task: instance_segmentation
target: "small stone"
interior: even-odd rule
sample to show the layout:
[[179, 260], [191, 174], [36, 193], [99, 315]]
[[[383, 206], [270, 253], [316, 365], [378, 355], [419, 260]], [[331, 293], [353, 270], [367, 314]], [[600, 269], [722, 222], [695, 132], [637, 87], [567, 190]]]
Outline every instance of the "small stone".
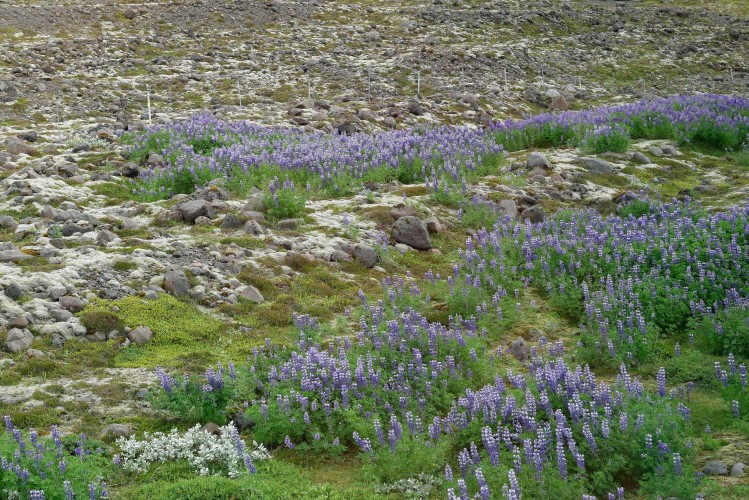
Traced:
[[394, 239], [398, 242], [409, 246], [418, 250], [428, 250], [433, 247], [427, 229], [424, 223], [416, 217], [410, 216], [406, 216], [398, 219], [392, 226], [392, 232]]
[[514, 219], [518, 216], [518, 211], [517, 206], [514, 200], [505, 200], [507, 199], [498, 201], [498, 207], [500, 215], [504, 217], [509, 217], [510, 219]]
[[216, 423], [210, 422], [209, 421], [201, 430], [209, 434], [216, 435], [216, 436], [220, 435], [220, 428]]
[[59, 298], [59, 303], [62, 308], [72, 313], [79, 312], [85, 308], [85, 302], [81, 299], [77, 297], [69, 296], [64, 296]]
[[153, 290], [149, 290], [144, 293], [144, 299], [149, 300], [158, 300], [158, 293]]
[[102, 246], [105, 246], [113, 241], [119, 237], [111, 231], [105, 230], [100, 230], [97, 235], [97, 243]]
[[156, 153], [151, 153], [148, 158], [147, 162], [149, 166], [155, 166], [164, 164], [164, 160], [163, 156]]
[[209, 216], [209, 209], [206, 201], [202, 199], [198, 199], [185, 202], [179, 205], [178, 209], [184, 220], [190, 223], [194, 223], [198, 217], [205, 216]]
[[240, 293], [240, 296], [245, 299], [249, 300], [256, 303], [264, 303], [265, 299], [257, 288], [251, 285], [247, 285], [249, 286], [244, 287]]
[[101, 439], [107, 442], [111, 442], [121, 437], [126, 437], [130, 436], [134, 433], [129, 426], [121, 424], [108, 424], [102, 431], [100, 435]]
[[660, 146], [660, 148], [664, 155], [673, 156], [679, 155], [679, 153], [677, 149], [672, 145], [666, 144], [668, 145], [664, 145]]
[[377, 255], [375, 251], [371, 246], [364, 244], [359, 243], [353, 246], [352, 250], [352, 254], [355, 260], [359, 262], [366, 267], [369, 268], [373, 267], [377, 260]]
[[145, 326], [138, 326], [138, 327], [130, 331], [128, 335], [129, 340], [139, 346], [140, 346], [148, 342], [152, 337], [153, 333], [149, 327]]
[[524, 361], [528, 359], [529, 355], [529, 349], [528, 345], [522, 337], [518, 337], [512, 341], [510, 345], [505, 352], [510, 354], [520, 361]]
[[247, 234], [256, 235], [264, 234], [265, 230], [261, 224], [255, 220], [250, 220], [245, 223], [243, 231]]
[[6, 216], [0, 216], [0, 228], [10, 231], [14, 231], [18, 225], [18, 224], [13, 217], [5, 215]]
[[286, 230], [291, 230], [296, 229], [303, 223], [303, 219], [294, 218], [292, 219], [285, 219], [278, 221], [276, 225], [279, 229]]
[[164, 289], [169, 293], [176, 295], [185, 295], [190, 287], [189, 280], [182, 269], [174, 266], [168, 268], [165, 274]]
[[640, 152], [635, 152], [631, 154], [631, 159], [637, 163], [642, 164], [648, 164], [652, 163], [650, 159], [647, 156]]
[[543, 337], [545, 337], [545, 333], [543, 331], [536, 329], [533, 328], [529, 329], [527, 333], [528, 337], [534, 341], [538, 341], [539, 340]]
[[526, 164], [527, 168], [531, 169], [538, 168], [548, 169], [552, 168], [550, 161], [543, 155], [539, 153], [531, 153], [528, 157]]
[[224, 218], [221, 224], [221, 229], [232, 230], [241, 228], [244, 224], [240, 218], [233, 214], [227, 214]]
[[613, 166], [608, 162], [599, 158], [588, 157], [578, 158], [578, 163], [590, 172], [592, 173], [605, 174], [609, 174], [613, 172]]
[[25, 351], [30, 348], [34, 339], [33, 335], [26, 329], [12, 328], [8, 333], [5, 345], [7, 350], [13, 353], [17, 353]]
[[6, 327], [11, 328], [20, 328], [22, 329], [29, 325], [29, 321], [25, 317], [19, 316], [10, 319], [7, 323]]
[[142, 400], [146, 398], [149, 392], [148, 388], [141, 388], [136, 391], [135, 396], [136, 399]]
[[427, 229], [430, 234], [441, 233], [444, 229], [440, 221], [435, 216], [431, 216], [424, 220], [424, 225], [425, 223]]
[[540, 223], [544, 221], [546, 217], [545, 211], [543, 209], [540, 205], [535, 205], [528, 208], [523, 211], [521, 217], [524, 219], [529, 219], [533, 223]]
[[20, 285], [15, 282], [13, 282], [6, 286], [4, 292], [7, 297], [13, 300], [18, 300], [24, 295], [24, 291]]
[[747, 466], [742, 462], [737, 462], [737, 463], [733, 465], [730, 471], [730, 476], [733, 477], [740, 477], [744, 476], [744, 470]]
[[401, 218], [409, 216], [414, 218], [417, 214], [416, 210], [410, 207], [403, 205], [405, 206], [399, 206], [395, 207], [390, 210], [390, 214], [394, 221], [396, 221]]
[[728, 475], [728, 469], [725, 463], [719, 460], [712, 460], [707, 463], [702, 471], [707, 475]]

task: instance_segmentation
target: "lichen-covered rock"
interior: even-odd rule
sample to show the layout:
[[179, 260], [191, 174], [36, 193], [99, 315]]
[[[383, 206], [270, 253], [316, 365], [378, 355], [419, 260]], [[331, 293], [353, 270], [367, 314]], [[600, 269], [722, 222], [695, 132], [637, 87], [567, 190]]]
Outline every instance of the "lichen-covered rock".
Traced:
[[405, 216], [398, 219], [392, 226], [392, 234], [394, 239], [399, 243], [405, 244], [412, 248], [419, 250], [429, 250], [432, 246], [428, 231], [424, 223], [416, 217], [410, 216]]

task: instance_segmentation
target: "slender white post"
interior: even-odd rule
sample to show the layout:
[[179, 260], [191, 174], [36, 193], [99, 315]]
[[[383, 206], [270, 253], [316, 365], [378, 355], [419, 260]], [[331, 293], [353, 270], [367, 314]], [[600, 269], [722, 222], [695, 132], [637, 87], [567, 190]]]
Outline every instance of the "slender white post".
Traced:
[[578, 79], [578, 87], [581, 91], [582, 89], [582, 78], [579, 74]]
[[368, 101], [371, 101], [371, 67], [368, 67]]
[[147, 87], [147, 107], [148, 115], [149, 125], [152, 125], [151, 109], [150, 88], [151, 87]]
[[238, 78], [237, 83], [237, 87], [239, 106], [239, 110], [242, 111], [242, 97], [240, 84], [240, 80]]
[[61, 129], [60, 103], [60, 99], [58, 95], [56, 103], [57, 122], [58, 142], [62, 142], [63, 139]]
[[541, 69], [541, 89], [542, 91], [545, 86], [544, 77], [544, 71], [542, 67]]

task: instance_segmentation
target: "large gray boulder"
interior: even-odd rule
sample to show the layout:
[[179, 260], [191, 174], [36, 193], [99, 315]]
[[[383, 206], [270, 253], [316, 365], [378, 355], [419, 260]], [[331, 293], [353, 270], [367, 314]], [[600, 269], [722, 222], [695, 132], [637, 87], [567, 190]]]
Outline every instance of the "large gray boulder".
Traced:
[[23, 352], [27, 350], [31, 347], [34, 338], [30, 331], [26, 329], [12, 328], [8, 333], [5, 346], [8, 351], [15, 353]]
[[187, 201], [179, 205], [178, 209], [185, 221], [191, 223], [195, 223], [196, 219], [201, 216], [211, 218], [212, 214], [207, 202], [203, 199], [196, 199]]
[[168, 292], [174, 295], [185, 295], [190, 287], [189, 281], [183, 270], [180, 268], [172, 266], [168, 268], [165, 274], [165, 278], [164, 289]]
[[512, 341], [510, 345], [505, 352], [513, 356], [520, 361], [524, 361], [528, 359], [529, 355], [529, 349], [528, 345], [522, 337], [518, 337]]
[[516, 203], [514, 200], [500, 200], [498, 203], [499, 214], [503, 217], [508, 217], [512, 219], [516, 218], [518, 214], [518, 211]]
[[396, 241], [418, 250], [428, 250], [432, 248], [432, 244], [426, 227], [422, 221], [416, 217], [412, 216], [405, 216], [398, 219], [392, 226], [392, 235]]
[[77, 297], [71, 296], [65, 296], [59, 297], [59, 303], [62, 308], [72, 313], [81, 312], [85, 307], [85, 302], [81, 299]]
[[132, 436], [133, 432], [130, 426], [122, 424], [108, 424], [102, 431], [100, 435], [101, 439], [107, 442], [111, 442], [121, 437], [127, 437]]
[[352, 254], [355, 260], [359, 262], [366, 267], [369, 268], [373, 267], [377, 261], [377, 255], [375, 251], [371, 246], [364, 244], [359, 243], [352, 247]]
[[24, 154], [29, 155], [34, 155], [37, 151], [32, 147], [27, 145], [25, 141], [17, 137], [9, 137], [6, 142], [6, 148], [9, 154], [14, 155]]
[[539, 168], [548, 169], [552, 168], [552, 166], [548, 159], [543, 155], [539, 153], [531, 153], [527, 159], [526, 165], [528, 169]]
[[635, 162], [641, 164], [648, 164], [652, 163], [650, 159], [646, 155], [641, 152], [638, 151], [631, 154], [630, 158]]
[[578, 158], [578, 163], [587, 170], [592, 173], [601, 174], [609, 174], [613, 172], [613, 166], [608, 162], [604, 160], [598, 158], [588, 157]]
[[723, 462], [719, 460], [713, 460], [708, 462], [705, 466], [703, 470], [704, 474], [709, 475], [728, 475], [729, 471], [727, 465]]
[[129, 340], [139, 346], [140, 346], [148, 342], [152, 338], [153, 334], [152, 330], [146, 326], [138, 326], [138, 327], [130, 331], [128, 335]]
[[31, 257], [24, 253], [16, 246], [9, 242], [0, 243], [0, 262], [15, 262], [28, 259]]
[[540, 205], [535, 205], [526, 209], [522, 214], [522, 219], [529, 219], [533, 223], [540, 223], [544, 221], [546, 217], [546, 213]]
[[265, 300], [260, 291], [255, 287], [251, 285], [248, 285], [241, 290], [240, 295], [243, 298], [251, 301], [257, 303], [263, 303]]

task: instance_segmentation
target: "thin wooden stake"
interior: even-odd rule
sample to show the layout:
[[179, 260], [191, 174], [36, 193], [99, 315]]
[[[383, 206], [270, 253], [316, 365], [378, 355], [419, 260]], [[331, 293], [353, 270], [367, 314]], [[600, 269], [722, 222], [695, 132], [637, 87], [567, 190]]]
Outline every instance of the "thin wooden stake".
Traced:
[[371, 101], [371, 67], [368, 67], [368, 101]]
[[60, 105], [60, 100], [58, 95], [56, 105], [57, 121], [58, 141], [62, 142], [63, 139], [61, 130], [61, 126]]
[[147, 109], [148, 115], [149, 125], [152, 125], [151, 106], [150, 91], [150, 87], [147, 87]]

